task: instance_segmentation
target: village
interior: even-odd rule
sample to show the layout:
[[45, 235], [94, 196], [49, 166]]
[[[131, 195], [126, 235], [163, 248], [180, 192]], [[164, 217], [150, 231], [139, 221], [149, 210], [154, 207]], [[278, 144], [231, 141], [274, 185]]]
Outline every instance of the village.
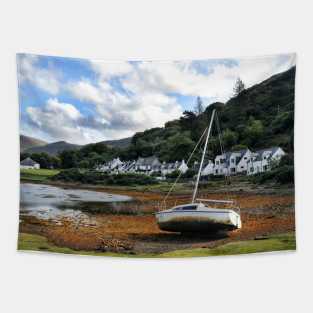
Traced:
[[[216, 156], [214, 162], [212, 160], [208, 160], [204, 166], [200, 176], [204, 177], [211, 175], [234, 175], [238, 174], [243, 175], [252, 175], [268, 171], [278, 164], [280, 160], [286, 153], [279, 147], [273, 147], [252, 152], [250, 149], [245, 149], [237, 151], [224, 153]], [[184, 174], [190, 169], [197, 171], [199, 167], [199, 163], [196, 161], [189, 167], [184, 160], [168, 163], [162, 162], [155, 156], [144, 158], [140, 157], [137, 161], [129, 161], [123, 162], [118, 157], [104, 164], [98, 166], [96, 170], [112, 174], [129, 173], [140, 173], [148, 175], [153, 175], [163, 179], [169, 174], [178, 171]]]
[[[224, 153], [216, 156], [214, 162], [212, 160], [208, 160], [204, 166], [201, 175], [203, 177], [223, 175], [253, 175], [269, 171], [276, 165], [278, 165], [282, 157], [286, 154], [282, 148], [278, 147], [269, 148], [258, 150], [254, 152], [247, 148], [242, 150]], [[136, 160], [125, 161], [121, 161], [119, 157], [113, 159], [106, 163], [98, 165], [95, 169], [101, 172], [105, 172], [109, 174], [137, 173], [139, 174], [152, 175], [161, 180], [176, 171], [177, 172], [186, 173], [189, 169], [192, 170], [197, 171], [199, 167], [199, 163], [196, 161], [192, 164], [188, 166], [184, 160], [172, 162], [162, 162], [155, 156], [148, 157], [140, 157]], [[21, 169], [40, 169], [40, 164], [30, 158], [26, 158], [20, 162]]]

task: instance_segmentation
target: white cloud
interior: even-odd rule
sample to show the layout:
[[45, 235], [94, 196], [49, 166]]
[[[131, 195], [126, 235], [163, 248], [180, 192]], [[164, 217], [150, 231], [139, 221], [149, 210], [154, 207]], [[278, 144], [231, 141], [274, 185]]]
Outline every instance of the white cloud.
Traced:
[[189, 96], [199, 96], [207, 98], [213, 98], [218, 101], [227, 101], [232, 93], [236, 79], [240, 76], [248, 87], [260, 82], [273, 75], [288, 69], [295, 63], [295, 55], [285, 55], [282, 63], [282, 56], [273, 56], [258, 58], [253, 58], [239, 59], [237, 65], [231, 67], [222, 62], [212, 67], [208, 64], [208, 69], [213, 71], [208, 74], [196, 71], [191, 62], [181, 61], [183, 62], [144, 62], [138, 63], [128, 75], [122, 79], [124, 87], [135, 93], [159, 92], [162, 93], [176, 93]]
[[[107, 63], [99, 61], [91, 61], [91, 67], [96, 75], [96, 81], [91, 81], [92, 77], [85, 77], [65, 83], [63, 89], [77, 99], [90, 106], [95, 113], [93, 117], [87, 117], [78, 111], [73, 104], [59, 102], [57, 99], [49, 99], [43, 106], [27, 107], [27, 112], [29, 123], [33, 130], [49, 134], [52, 140], [65, 140], [76, 143], [94, 142], [109, 139], [117, 139], [133, 135], [136, 131], [142, 131], [148, 128], [163, 126], [165, 122], [179, 117], [184, 109], [173, 94], [192, 96], [199, 96], [217, 101], [227, 101], [232, 95], [234, 83], [240, 76], [247, 88], [291, 67], [295, 62], [295, 55], [239, 59], [231, 66], [224, 62], [201, 62], [201, 71], [191, 62], [125, 62]], [[57, 94], [60, 89], [56, 72], [52, 69], [43, 69], [38, 66], [38, 59], [33, 56], [19, 56], [19, 73], [21, 81], [28, 81], [51, 94]], [[112, 85], [112, 79], [116, 80], [117, 85]]]
[[50, 68], [42, 68], [38, 66], [39, 57], [35, 55], [23, 54], [17, 54], [17, 65], [18, 75], [20, 83], [27, 81], [39, 88], [53, 95], [57, 95], [60, 89], [60, 85], [58, 77], [59, 75], [54, 69]]
[[[99, 118], [103, 121], [105, 128], [104, 136], [108, 139], [122, 138], [126, 133], [128, 137], [138, 131], [142, 131], [148, 128], [162, 126], [169, 120], [179, 117], [182, 112], [181, 108], [174, 97], [170, 97], [158, 92], [140, 93], [129, 95], [122, 94], [112, 88], [108, 88], [108, 85], [100, 81], [96, 86], [85, 80], [72, 83], [68, 86], [68, 90], [76, 97], [94, 106]], [[109, 138], [107, 131], [110, 129], [111, 138]]]
[[94, 61], [90, 61], [92, 67], [95, 72], [99, 74], [102, 79], [108, 79], [115, 76], [120, 76], [125, 75], [132, 71], [132, 67], [131, 64], [125, 61], [117, 62], [106, 62], [99, 60], [92, 60]]
[[84, 119], [83, 115], [71, 104], [60, 102], [56, 99], [49, 98], [45, 104], [39, 107], [28, 107], [26, 111], [28, 116], [30, 129], [28, 131], [32, 130], [35, 134], [38, 132], [43, 133], [47, 133], [52, 141], [59, 140], [63, 140], [75, 143], [80, 143], [80, 144], [89, 142], [93, 139], [91, 134], [90, 136], [85, 128], [80, 126], [80, 125]]

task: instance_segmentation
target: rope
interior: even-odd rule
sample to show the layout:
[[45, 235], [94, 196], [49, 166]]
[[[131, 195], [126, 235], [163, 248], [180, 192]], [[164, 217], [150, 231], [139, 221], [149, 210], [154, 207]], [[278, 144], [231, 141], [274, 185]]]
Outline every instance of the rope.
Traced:
[[[168, 192], [164, 198], [162, 202], [162, 206], [163, 204], [165, 208], [165, 204], [168, 197], [174, 188], [179, 179], [183, 173], [181, 170], [178, 176]], [[203, 138], [205, 134], [208, 129], [208, 127], [206, 127], [199, 140], [195, 146], [186, 163], [187, 166], [193, 155]]]
[[[217, 113], [216, 111], [216, 120], [218, 135], [220, 146], [221, 152], [223, 156], [224, 154], [224, 148], [222, 140], [221, 133], [220, 125]], [[228, 191], [227, 184], [229, 180], [230, 183], [230, 175], [226, 173], [225, 176], [226, 192], [228, 200], [230, 197]]]

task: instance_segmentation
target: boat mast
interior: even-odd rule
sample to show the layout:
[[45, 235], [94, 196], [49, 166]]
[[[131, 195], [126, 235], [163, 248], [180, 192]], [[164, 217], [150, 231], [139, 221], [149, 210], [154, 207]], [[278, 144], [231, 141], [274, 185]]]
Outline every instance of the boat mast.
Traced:
[[204, 160], [204, 157], [207, 149], [208, 141], [211, 131], [212, 126], [215, 113], [215, 110], [217, 109], [213, 109], [211, 117], [211, 120], [209, 126], [207, 135], [203, 152], [201, 160], [196, 182], [194, 192], [193, 191], [192, 203], [196, 202], [195, 201], [196, 196], [199, 182], [201, 174], [203, 164]]

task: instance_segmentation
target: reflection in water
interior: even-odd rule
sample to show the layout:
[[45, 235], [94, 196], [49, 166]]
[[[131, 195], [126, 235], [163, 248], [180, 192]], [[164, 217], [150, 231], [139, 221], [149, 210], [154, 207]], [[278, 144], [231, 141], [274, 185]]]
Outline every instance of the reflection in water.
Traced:
[[66, 189], [58, 187], [38, 184], [22, 183], [20, 191], [20, 199], [21, 213], [35, 216], [43, 219], [63, 217], [72, 217], [74, 218], [82, 215], [82, 211], [87, 212], [110, 212], [113, 210], [118, 210], [123, 208], [123, 204], [129, 205], [132, 201], [131, 197], [126, 196], [93, 191], [76, 189]]

